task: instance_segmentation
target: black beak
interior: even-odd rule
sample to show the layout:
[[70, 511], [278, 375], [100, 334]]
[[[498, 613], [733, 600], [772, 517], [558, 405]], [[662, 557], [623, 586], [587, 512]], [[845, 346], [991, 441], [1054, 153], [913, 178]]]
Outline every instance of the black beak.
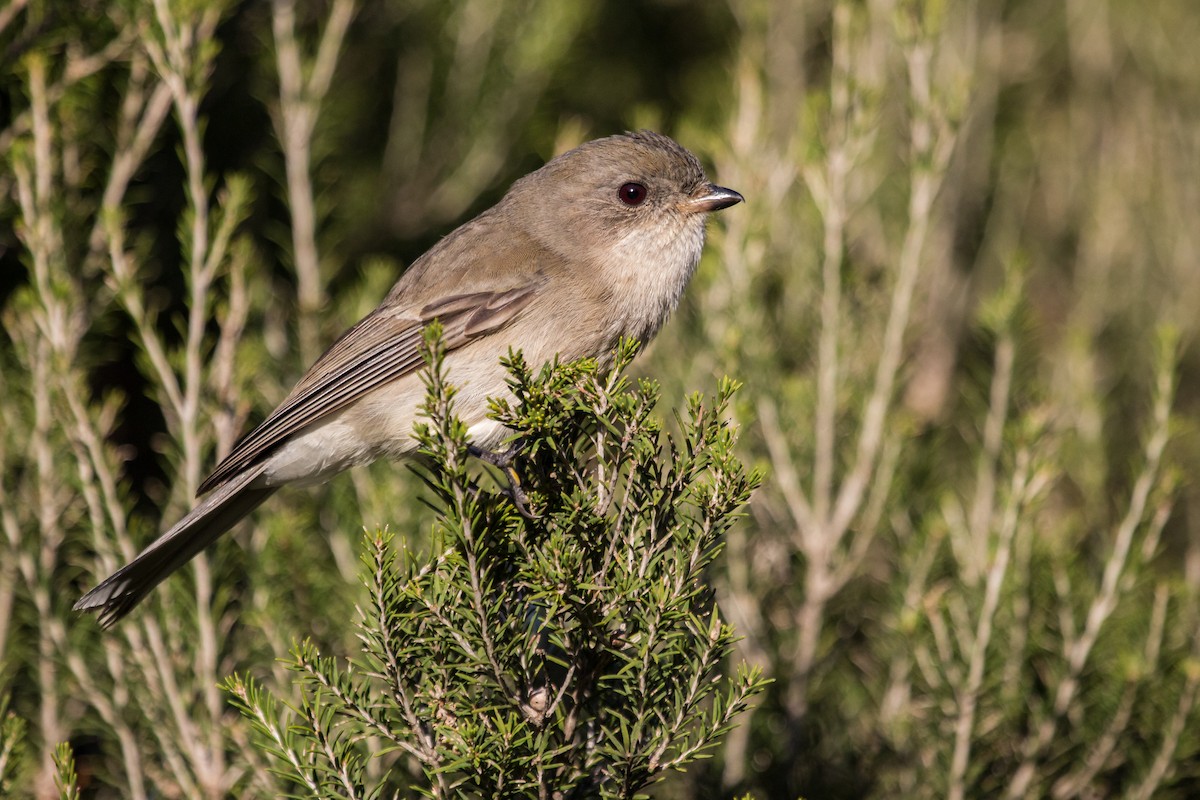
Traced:
[[711, 184], [709, 184], [701, 188], [697, 195], [688, 200], [688, 208], [696, 213], [708, 213], [726, 208], [745, 200], [741, 194], [733, 190]]

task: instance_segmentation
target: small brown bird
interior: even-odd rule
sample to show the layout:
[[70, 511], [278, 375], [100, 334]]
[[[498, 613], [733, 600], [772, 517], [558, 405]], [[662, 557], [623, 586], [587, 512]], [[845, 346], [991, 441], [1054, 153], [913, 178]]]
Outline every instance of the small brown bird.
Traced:
[[472, 445], [485, 452], [502, 445], [507, 431], [487, 417], [487, 398], [507, 392], [501, 358], [513, 347], [532, 364], [589, 357], [607, 360], [621, 336], [649, 341], [675, 307], [698, 262], [704, 241], [706, 215], [744, 200], [739, 193], [709, 183], [697, 158], [669, 137], [646, 131], [594, 140], [560, 156], [515, 183], [499, 203], [447, 235], [404, 273], [380, 306], [349, 330], [311, 367], [280, 406], [232, 449], [200, 486], [201, 503], [139, 555], [78, 600], [75, 610], [97, 610], [105, 628], [123, 617], [159, 583], [218, 538], [285, 484], [317, 484], [348, 468], [381, 458], [402, 459], [417, 449], [412, 430], [424, 393], [420, 347], [424, 326], [436, 318], [443, 325], [448, 380], [457, 388], [456, 413], [468, 424]]

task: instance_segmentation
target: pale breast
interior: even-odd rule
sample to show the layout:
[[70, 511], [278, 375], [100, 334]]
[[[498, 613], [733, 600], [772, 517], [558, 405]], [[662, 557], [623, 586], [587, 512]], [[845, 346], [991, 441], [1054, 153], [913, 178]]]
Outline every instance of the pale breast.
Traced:
[[704, 228], [701, 220], [699, 225], [689, 225], [680, 232], [672, 231], [665, 235], [661, 229], [641, 228], [629, 232], [614, 246], [605, 269], [612, 283], [616, 317], [624, 329], [621, 334], [645, 341], [653, 337], [676, 307], [698, 264], [704, 242]]

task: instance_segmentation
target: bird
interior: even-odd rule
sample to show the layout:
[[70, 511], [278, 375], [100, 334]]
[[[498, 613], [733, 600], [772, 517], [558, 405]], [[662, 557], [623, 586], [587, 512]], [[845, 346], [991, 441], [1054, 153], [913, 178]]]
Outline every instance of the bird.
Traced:
[[338, 338], [307, 371], [277, 408], [236, 444], [199, 486], [195, 507], [132, 560], [78, 599], [74, 610], [95, 612], [106, 629], [128, 614], [157, 585], [200, 553], [284, 485], [316, 485], [347, 469], [383, 458], [398, 460], [415, 455], [418, 445], [412, 433], [424, 395], [422, 344], [425, 327], [436, 320], [442, 325], [446, 376], [456, 390], [456, 413], [467, 425], [474, 453], [490, 453], [503, 444], [510, 432], [489, 416], [488, 398], [507, 394], [503, 356], [519, 350], [530, 365], [592, 357], [606, 369], [621, 338], [649, 342], [675, 309], [700, 260], [708, 214], [744, 201], [739, 192], [710, 183], [697, 157], [670, 137], [644, 129], [585, 142], [514, 182], [497, 204], [450, 232], [405, 270], [379, 306]]

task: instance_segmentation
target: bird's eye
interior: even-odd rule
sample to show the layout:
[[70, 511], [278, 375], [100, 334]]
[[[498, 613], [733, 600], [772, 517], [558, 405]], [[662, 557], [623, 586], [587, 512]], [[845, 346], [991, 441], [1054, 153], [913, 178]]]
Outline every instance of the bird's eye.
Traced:
[[643, 203], [647, 197], [647, 188], [642, 184], [634, 182], [630, 182], [621, 186], [618, 193], [620, 200], [627, 205], [632, 206], [637, 206]]

